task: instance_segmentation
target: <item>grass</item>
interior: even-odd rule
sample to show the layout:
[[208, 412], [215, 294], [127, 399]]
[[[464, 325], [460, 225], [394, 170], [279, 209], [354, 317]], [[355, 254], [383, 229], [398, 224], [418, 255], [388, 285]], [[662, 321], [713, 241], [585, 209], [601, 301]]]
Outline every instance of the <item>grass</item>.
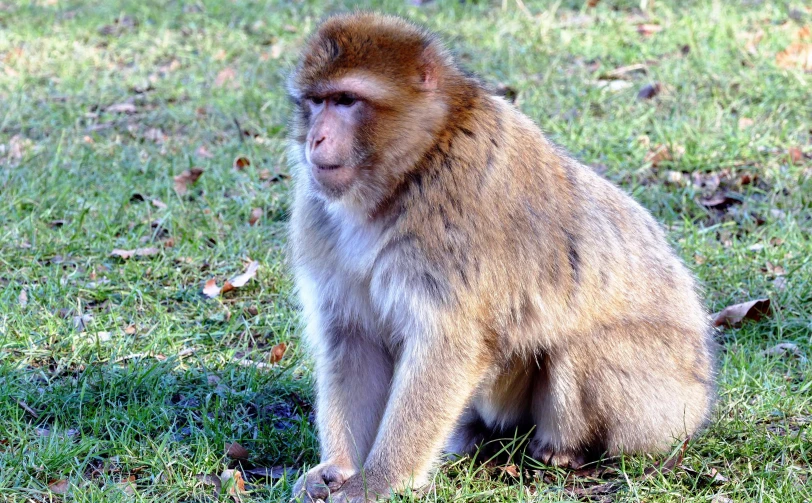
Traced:
[[[242, 501], [287, 501], [294, 474], [283, 475], [282, 467], [302, 468], [316, 462], [318, 446], [312, 424], [312, 367], [298, 345], [298, 317], [284, 258], [285, 223], [290, 191], [284, 152], [286, 101], [283, 78], [305, 36], [325, 14], [350, 8], [342, 3], [250, 1], [207, 2], [4, 0], [0, 3], [0, 499], [7, 501], [207, 501], [216, 495], [197, 475], [218, 474], [237, 463], [223, 455], [225, 443], [238, 442], [250, 452], [242, 466], [250, 486]], [[657, 1], [643, 13], [636, 2], [605, 0], [590, 10], [580, 2], [459, 2], [448, 0], [418, 7], [399, 1], [363, 6], [405, 15], [441, 32], [466, 66], [490, 82], [516, 90], [518, 107], [538, 122], [556, 142], [630, 191], [667, 226], [671, 240], [705, 286], [710, 311], [755, 298], [771, 298], [771, 316], [719, 334], [719, 401], [709, 430], [690, 442], [673, 469], [646, 474], [663, 459], [631, 456], [609, 463], [609, 470], [576, 473], [539, 467], [515, 454], [516, 470], [466, 459], [442, 466], [425, 501], [760, 501], [771, 502], [812, 501], [812, 368], [802, 357], [812, 357], [812, 99], [809, 73], [777, 66], [775, 57], [812, 18], [804, 2]], [[257, 277], [241, 288], [210, 300], [199, 293], [207, 279], [223, 280], [242, 271], [248, 257], [261, 263]], [[173, 177], [194, 166], [205, 172], [183, 197], [175, 193]], [[631, 72], [610, 87], [600, 77], [616, 67], [643, 63], [648, 73]], [[290, 347], [276, 366], [244, 365], [244, 359], [267, 363], [271, 347], [284, 341]], [[126, 260], [111, 256], [112, 249], [158, 248], [158, 254]], [[700, 204], [716, 187], [733, 198], [716, 207]], [[651, 100], [636, 99], [639, 88], [660, 81], [663, 91]], [[664, 144], [673, 155], [653, 166], [645, 155]], [[793, 343], [799, 356], [764, 353], [781, 342]], [[276, 477], [251, 477], [251, 467], [277, 467]], [[637, 32], [639, 23], [659, 24], [663, 30], [646, 36]], [[232, 166], [238, 155], [252, 163], [240, 171]], [[761, 29], [763, 36], [749, 51], [745, 42]], [[250, 226], [252, 209], [261, 208], [261, 220]]]

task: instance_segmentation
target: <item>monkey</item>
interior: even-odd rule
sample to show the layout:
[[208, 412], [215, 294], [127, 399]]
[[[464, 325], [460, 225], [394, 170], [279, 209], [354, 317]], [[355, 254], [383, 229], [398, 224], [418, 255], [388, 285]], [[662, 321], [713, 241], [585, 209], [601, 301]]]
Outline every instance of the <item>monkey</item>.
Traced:
[[485, 440], [523, 427], [531, 431], [526, 453], [546, 464], [574, 468], [604, 455], [666, 452], [676, 441], [695, 435], [707, 424], [715, 393], [714, 347], [699, 285], [669, 244], [662, 228], [633, 198], [549, 141], [534, 122], [460, 67], [436, 35], [402, 18], [359, 11], [327, 18], [309, 38], [287, 84], [293, 108], [287, 154], [294, 179], [289, 228], [289, 256], [304, 323], [303, 336], [315, 364], [315, 411], [322, 460], [296, 481], [292, 496], [298, 501], [366, 502], [424, 485], [443, 454], [471, 454]]

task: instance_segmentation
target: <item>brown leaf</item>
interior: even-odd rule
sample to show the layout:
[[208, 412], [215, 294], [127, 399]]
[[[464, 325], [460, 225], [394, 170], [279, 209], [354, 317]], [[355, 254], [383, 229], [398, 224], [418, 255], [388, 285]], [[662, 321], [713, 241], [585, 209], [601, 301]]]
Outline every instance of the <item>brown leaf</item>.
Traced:
[[743, 130], [749, 128], [755, 124], [755, 122], [753, 119], [746, 117], [741, 117], [738, 121], [738, 128]]
[[644, 162], [651, 163], [654, 167], [658, 166], [661, 162], [666, 161], [672, 160], [672, 156], [670, 151], [667, 145], [661, 144], [648, 151], [644, 159]]
[[152, 256], [157, 254], [161, 251], [157, 248], [153, 247], [146, 248], [139, 248], [132, 250], [115, 249], [111, 251], [111, 256], [117, 256], [125, 260], [129, 259], [133, 257], [139, 257]]
[[137, 331], [135, 324], [129, 324], [128, 326], [123, 329], [124, 333], [128, 335], [134, 335]]
[[803, 153], [801, 149], [797, 147], [792, 147], [788, 149], [788, 153], [789, 159], [792, 164], [796, 165], [800, 164], [803, 158]]
[[639, 34], [647, 37], [660, 32], [663, 30], [663, 26], [656, 24], [645, 23], [641, 23], [637, 25], [637, 30]]
[[208, 280], [207, 280], [202, 291], [203, 295], [209, 298], [213, 298], [219, 295], [222, 289], [216, 284], [216, 280], [213, 278]]
[[135, 475], [130, 475], [130, 476], [118, 483], [118, 487], [127, 495], [131, 496], [135, 495], [137, 491], [135, 483], [136, 479]]
[[587, 2], [587, 6], [591, 8], [593, 8], [597, 6], [600, 2], [600, 0], [588, 0]]
[[520, 475], [516, 465], [512, 464], [504, 466], [499, 468], [504, 472], [514, 478], [519, 478]]
[[279, 362], [283, 358], [287, 348], [287, 344], [283, 342], [275, 345], [271, 350], [270, 359], [270, 363], [274, 364]]
[[19, 294], [18, 297], [18, 304], [21, 308], [25, 308], [27, 306], [28, 302], [28, 295], [26, 290], [22, 289]]
[[712, 325], [715, 327], [739, 327], [746, 320], [758, 321], [764, 317], [770, 314], [770, 298], [764, 298], [743, 303], [732, 305], [725, 308], [720, 312], [714, 315]]
[[776, 56], [776, 63], [779, 67], [787, 69], [800, 69], [807, 72], [812, 72], [812, 43], [809, 42], [812, 40], [812, 28], [805, 26], [800, 29], [796, 34], [795, 41], [788, 46], [784, 51], [779, 52]]
[[236, 73], [234, 69], [230, 67], [226, 67], [218, 73], [213, 83], [214, 87], [223, 87], [227, 82], [231, 88], [239, 87], [239, 83], [235, 81]]
[[188, 190], [188, 186], [197, 182], [197, 181], [203, 173], [203, 169], [199, 168], [192, 168], [189, 170], [185, 170], [180, 174], [174, 177], [174, 187], [177, 194], [182, 195], [186, 194]]
[[168, 207], [165, 203], [160, 200], [156, 198], [151, 200], [151, 204], [157, 208], [161, 209], [165, 209]]
[[258, 261], [251, 261], [248, 265], [243, 273], [230, 279], [227, 283], [231, 285], [234, 288], [239, 288], [243, 286], [251, 279], [256, 276], [259, 265]]
[[773, 276], [783, 276], [786, 272], [782, 266], [778, 265], [774, 265], [772, 262], [768, 261], [762, 271], [767, 273]]
[[648, 70], [647, 64], [633, 64], [615, 68], [610, 71], [600, 75], [598, 78], [601, 80], [614, 80], [627, 78], [628, 74], [639, 73], [646, 74]]
[[249, 225], [253, 226], [254, 225], [262, 218], [263, 214], [263, 210], [260, 208], [253, 208], [250, 215], [249, 220]]
[[48, 484], [48, 489], [55, 494], [64, 495], [68, 493], [69, 487], [69, 483], [67, 479], [62, 479], [53, 481]]
[[126, 102], [115, 104], [106, 107], [105, 111], [112, 113], [116, 113], [133, 114], [137, 112], [137, 108], [134, 104]]
[[236, 170], [241, 170], [251, 165], [251, 163], [249, 159], [245, 157], [241, 156], [240, 156], [236, 158], [235, 159], [233, 163], [233, 168]]
[[246, 492], [244, 479], [241, 472], [234, 469], [228, 469], [221, 472], [220, 479], [223, 485], [227, 486], [229, 494], [235, 496]]
[[232, 459], [239, 460], [246, 460], [250, 457], [250, 452], [245, 448], [235, 441], [234, 443], [227, 443], [225, 446], [225, 452], [226, 456]]
[[658, 82], [648, 84], [639, 90], [637, 95], [637, 99], [642, 100], [647, 99], [651, 99], [655, 97], [661, 93], [663, 88], [662, 84]]
[[745, 50], [749, 53], [753, 55], [757, 55], [758, 53], [757, 47], [760, 42], [763, 38], [765, 33], [760, 27], [757, 31], [753, 32], [744, 33], [742, 37], [745, 43]]

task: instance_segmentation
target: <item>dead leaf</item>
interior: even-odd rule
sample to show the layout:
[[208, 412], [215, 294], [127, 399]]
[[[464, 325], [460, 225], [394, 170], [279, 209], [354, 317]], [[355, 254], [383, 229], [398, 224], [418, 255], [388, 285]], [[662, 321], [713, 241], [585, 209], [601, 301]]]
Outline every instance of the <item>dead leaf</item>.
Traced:
[[783, 51], [779, 52], [776, 56], [776, 62], [777, 66], [787, 69], [800, 69], [806, 72], [812, 72], [812, 28], [809, 26], [803, 26], [796, 34], [793, 42]]
[[790, 355], [798, 358], [802, 362], [806, 362], [807, 360], [802, 351], [796, 344], [787, 342], [780, 343], [768, 349], [764, 350], [761, 354], [764, 356], [788, 356]]
[[728, 481], [728, 478], [724, 477], [715, 467], [711, 467], [709, 473], [707, 474], [710, 479], [712, 483], [723, 483]]
[[772, 262], [768, 261], [762, 271], [767, 273], [773, 276], [783, 276], [786, 272], [782, 266], [778, 265], [774, 265]]
[[162, 143], [165, 141], [166, 137], [162, 130], [158, 128], [150, 128], [145, 132], [144, 137], [146, 139], [152, 141], [156, 143]]
[[243, 169], [251, 165], [251, 163], [249, 159], [245, 157], [241, 156], [240, 156], [236, 158], [235, 159], [233, 163], [233, 168], [238, 171]]
[[215, 156], [204, 146], [200, 146], [196, 151], [196, 155], [199, 157], [209, 159], [213, 158]]
[[677, 465], [681, 464], [686, 450], [690, 440], [690, 438], [686, 438], [683, 442], [678, 451], [663, 461], [645, 469], [644, 472], [644, 477], [649, 477], [656, 473], [666, 473], [672, 471]]
[[24, 308], [27, 306], [28, 302], [28, 295], [26, 290], [24, 289], [23, 288], [18, 296], [18, 304], [20, 308]]
[[733, 204], [739, 204], [743, 201], [729, 193], [718, 192], [708, 197], [704, 197], [699, 200], [700, 205], [710, 208], [723, 209]]
[[67, 479], [62, 479], [53, 481], [48, 484], [48, 489], [55, 494], [64, 495], [68, 493], [69, 487], [69, 483]]
[[185, 195], [188, 191], [188, 186], [197, 182], [197, 181], [203, 173], [203, 169], [195, 167], [189, 170], [185, 170], [180, 174], [174, 177], [174, 186], [175, 190], [178, 195]]
[[209, 298], [214, 298], [220, 294], [221, 288], [216, 284], [216, 280], [212, 278], [212, 279], [207, 280], [204, 287], [202, 291], [203, 295]]
[[107, 107], [105, 111], [112, 113], [116, 113], [133, 114], [137, 112], [137, 108], [134, 104], [127, 102], [122, 103], [114, 104]]
[[229, 494], [235, 496], [246, 492], [244, 480], [241, 471], [234, 469], [228, 469], [221, 472], [220, 479], [223, 485], [227, 487]]
[[648, 23], [642, 23], [637, 25], [637, 30], [639, 34], [647, 37], [660, 32], [664, 29], [661, 25]]
[[213, 485], [215, 488], [215, 495], [218, 496], [220, 495], [222, 488], [222, 480], [217, 475], [211, 474], [200, 474], [195, 477], [206, 485]]
[[778, 276], [772, 281], [773, 285], [777, 291], [785, 291], [787, 288], [787, 281], [786, 277], [782, 276]]
[[796, 165], [800, 164], [803, 158], [803, 153], [801, 149], [797, 147], [792, 147], [788, 149], [788, 154], [791, 164]]
[[712, 325], [715, 327], [739, 327], [746, 320], [758, 321], [764, 317], [770, 314], [770, 298], [764, 298], [743, 303], [732, 305], [725, 308], [720, 312], [713, 315], [713, 320]]
[[263, 214], [263, 210], [260, 208], [253, 208], [250, 215], [249, 220], [249, 225], [253, 226], [254, 225], [262, 218]]
[[73, 317], [73, 324], [76, 331], [81, 332], [85, 330], [86, 326], [94, 317], [90, 314], [87, 313], [79, 315]]
[[128, 326], [123, 329], [124, 333], [128, 335], [134, 335], [137, 331], [135, 324], [129, 324]]
[[30, 415], [32, 416], [32, 418], [36, 420], [39, 419], [39, 413], [36, 411], [25, 402], [23, 400], [17, 399], [16, 402], [20, 408], [21, 408]]
[[279, 362], [283, 358], [287, 348], [287, 344], [283, 342], [275, 345], [271, 350], [270, 359], [270, 363], [275, 364]]
[[650, 164], [655, 167], [660, 163], [664, 161], [668, 161], [672, 160], [671, 153], [667, 145], [661, 144], [648, 151], [643, 161]]
[[151, 200], [151, 204], [157, 208], [161, 209], [165, 209], [168, 207], [165, 203], [160, 200], [156, 198]]
[[509, 475], [514, 478], [519, 478], [520, 474], [515, 464], [512, 464], [501, 467], [500, 468], [503, 472]]
[[249, 451], [239, 444], [239, 443], [235, 442], [226, 444], [225, 449], [225, 455], [231, 459], [240, 460], [247, 460], [250, 455]]
[[638, 100], [652, 99], [661, 93], [663, 88], [662, 84], [658, 82], [647, 84], [647, 85], [640, 89], [637, 95]]
[[601, 74], [598, 78], [601, 80], [610, 80], [625, 79], [629, 74], [638, 73], [646, 74], [648, 70], [647, 64], [633, 64], [631, 65], [627, 65], [615, 68], [608, 72]]
[[129, 259], [133, 257], [141, 257], [152, 256], [157, 254], [161, 251], [157, 248], [153, 247], [146, 248], [139, 248], [132, 250], [115, 249], [111, 251], [111, 256], [117, 256], [125, 260]]
[[118, 487], [127, 495], [132, 496], [136, 494], [136, 486], [135, 484], [136, 478], [134, 475], [130, 475], [130, 476], [118, 483]]
[[236, 71], [230, 67], [226, 67], [218, 73], [213, 83], [214, 87], [223, 87], [227, 82], [231, 88], [239, 87], [239, 83], [234, 80], [236, 76]]
[[275, 466], [270, 468], [266, 467], [256, 467], [244, 470], [245, 473], [254, 477], [276, 480], [285, 476], [289, 478], [295, 475], [297, 471], [293, 468], [280, 466]]
[[717, 494], [712, 498], [711, 503], [734, 503], [734, 501], [730, 498], [722, 494]]
[[741, 117], [738, 121], [738, 128], [743, 130], [749, 128], [755, 124], [755, 122], [753, 119], [746, 117]]
[[597, 6], [599, 4], [600, 0], [588, 0], [587, 5], [588, 7], [593, 8]]
[[259, 266], [259, 263], [256, 261], [251, 261], [248, 265], [243, 273], [228, 280], [226, 284], [231, 286], [233, 288], [239, 288], [243, 286], [251, 279], [255, 276]]
[[765, 33], [760, 27], [757, 31], [753, 32], [744, 33], [742, 37], [745, 43], [745, 50], [749, 53], [753, 55], [758, 55], [757, 47], [760, 42], [763, 38]]

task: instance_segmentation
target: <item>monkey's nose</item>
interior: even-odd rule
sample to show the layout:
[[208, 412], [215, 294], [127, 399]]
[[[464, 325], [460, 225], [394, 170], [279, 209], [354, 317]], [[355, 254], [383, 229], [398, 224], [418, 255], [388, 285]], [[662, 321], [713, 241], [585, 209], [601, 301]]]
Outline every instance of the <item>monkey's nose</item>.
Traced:
[[318, 147], [325, 139], [326, 141], [326, 136], [322, 135], [319, 139], [316, 139], [313, 143], [313, 148]]

